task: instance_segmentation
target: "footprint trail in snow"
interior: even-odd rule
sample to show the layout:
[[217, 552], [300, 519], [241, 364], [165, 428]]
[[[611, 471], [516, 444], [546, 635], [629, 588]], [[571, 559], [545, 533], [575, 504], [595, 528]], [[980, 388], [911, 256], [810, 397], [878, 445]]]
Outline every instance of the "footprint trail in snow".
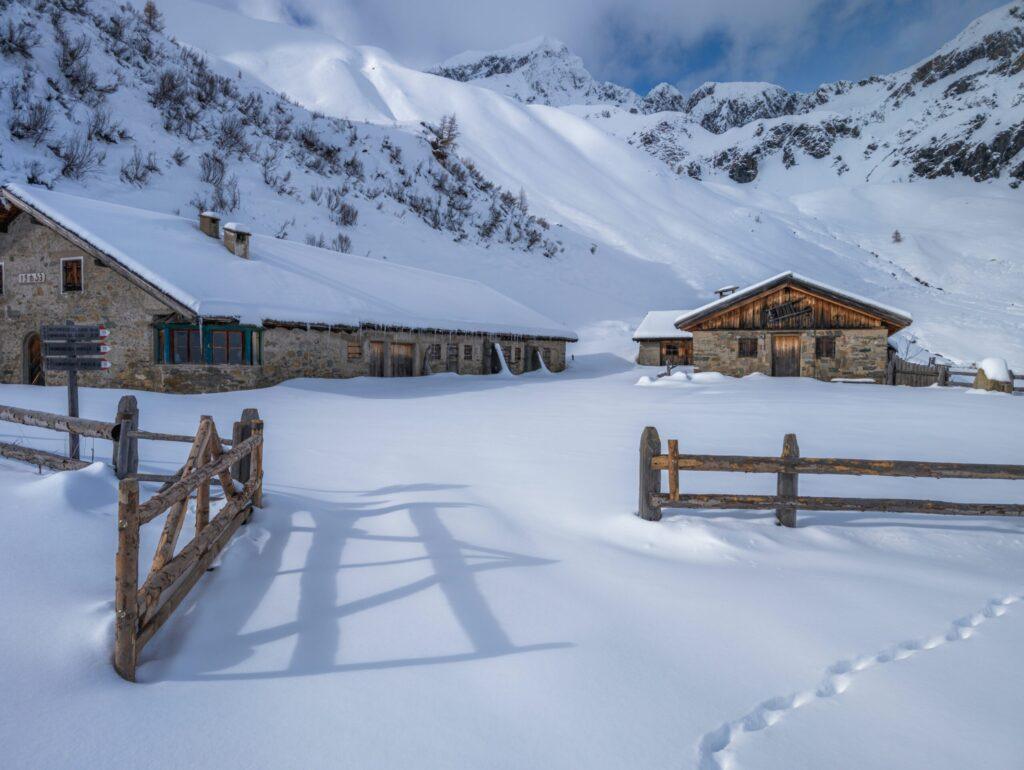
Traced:
[[1006, 614], [1007, 607], [1022, 600], [1024, 596], [1012, 595], [989, 601], [981, 611], [956, 619], [945, 633], [920, 640], [909, 640], [888, 648], [876, 654], [857, 658], [840, 660], [829, 667], [823, 680], [813, 689], [768, 699], [740, 718], [726, 723], [704, 735], [698, 745], [698, 770], [732, 770], [733, 765], [730, 749], [738, 736], [763, 730], [775, 724], [789, 712], [817, 701], [838, 696], [848, 688], [855, 675], [878, 665], [906, 659], [926, 650], [931, 650], [949, 643], [970, 638], [977, 627], [987, 620]]

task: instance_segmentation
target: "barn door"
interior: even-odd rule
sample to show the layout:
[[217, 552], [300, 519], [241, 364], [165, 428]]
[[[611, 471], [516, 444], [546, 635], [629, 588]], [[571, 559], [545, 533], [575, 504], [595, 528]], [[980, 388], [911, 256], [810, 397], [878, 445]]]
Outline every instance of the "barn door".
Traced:
[[379, 342], [370, 342], [369, 347], [369, 376], [384, 377], [384, 343]]
[[772, 376], [781, 377], [800, 377], [800, 337], [796, 335], [772, 335]]
[[391, 351], [391, 359], [392, 369], [391, 376], [396, 377], [409, 377], [414, 376], [414, 344], [403, 344], [392, 343], [390, 347]]
[[23, 378], [25, 384], [34, 385], [45, 385], [45, 380], [43, 364], [41, 339], [39, 333], [32, 333], [25, 339], [24, 348]]

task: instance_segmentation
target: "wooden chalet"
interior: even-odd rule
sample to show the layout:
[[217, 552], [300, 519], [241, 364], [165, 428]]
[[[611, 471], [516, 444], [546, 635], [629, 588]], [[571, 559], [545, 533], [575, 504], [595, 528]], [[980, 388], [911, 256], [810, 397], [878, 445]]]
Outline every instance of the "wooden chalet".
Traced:
[[791, 272], [785, 272], [678, 316], [673, 325], [677, 330], [692, 334], [692, 362], [698, 369], [739, 376], [755, 373], [781, 377], [812, 377], [823, 380], [842, 379], [868, 379], [882, 383], [887, 362], [889, 337], [913, 322], [909, 314]]

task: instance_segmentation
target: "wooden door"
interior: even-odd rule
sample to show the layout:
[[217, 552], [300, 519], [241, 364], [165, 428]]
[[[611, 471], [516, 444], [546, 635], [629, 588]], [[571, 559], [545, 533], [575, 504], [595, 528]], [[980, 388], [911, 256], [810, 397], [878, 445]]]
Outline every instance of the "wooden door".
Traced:
[[384, 365], [385, 361], [384, 354], [384, 346], [383, 342], [375, 341], [369, 343], [369, 376], [384, 377]]
[[391, 376], [396, 377], [409, 377], [414, 376], [414, 344], [393, 343], [390, 345], [391, 355], [391, 363], [392, 367]]
[[34, 333], [29, 335], [25, 342], [24, 349], [24, 383], [32, 385], [45, 385], [41, 339], [39, 334]]
[[772, 376], [781, 377], [800, 377], [800, 337], [796, 335], [772, 335]]

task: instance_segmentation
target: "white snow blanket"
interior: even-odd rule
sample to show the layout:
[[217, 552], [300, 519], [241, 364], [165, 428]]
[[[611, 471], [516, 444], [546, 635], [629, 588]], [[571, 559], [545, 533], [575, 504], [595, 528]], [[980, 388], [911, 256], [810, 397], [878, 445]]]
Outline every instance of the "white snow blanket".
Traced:
[[633, 334], [633, 339], [637, 341], [655, 339], [692, 339], [692, 333], [677, 329], [674, 324], [675, 319], [688, 312], [683, 310], [649, 311]]
[[[299, 380], [259, 391], [186, 397], [139, 392], [143, 428], [186, 433], [204, 413], [228, 426], [245, 406], [257, 406], [266, 423], [266, 503], [144, 652], [137, 686], [122, 682], [111, 669], [116, 483], [105, 467], [42, 477], [30, 466], [0, 461], [0, 693], [0, 766], [44, 770], [78, 767], [361, 768], [683, 768], [753, 770], [856, 767], [931, 770], [1019, 767], [1024, 750], [1020, 661], [1024, 624], [1024, 519], [805, 512], [796, 530], [776, 528], [772, 512], [670, 512], [657, 524], [636, 518], [637, 440], [644, 425], [653, 424], [685, 452], [778, 455], [786, 432], [796, 432], [803, 455], [1019, 463], [1019, 436], [1005, 428], [1024, 420], [1024, 398], [966, 398], [962, 388], [904, 388], [767, 378], [667, 378], [659, 387], [634, 387], [643, 370], [605, 357], [577, 356], [574, 368], [558, 378], [433, 377], [409, 379]], [[802, 494], [909, 497], [986, 502], [1023, 502], [1022, 482], [803, 476]], [[708, 473], [682, 475], [687, 490], [769, 494], [774, 476]], [[62, 389], [0, 386], [0, 403], [60, 411]], [[187, 446], [150, 443], [143, 447], [141, 471], [167, 473], [181, 465]], [[82, 394], [82, 415], [109, 420], [121, 393], [86, 389]], [[54, 433], [7, 424], [3, 438], [55, 449]], [[144, 550], [154, 547], [162, 524], [144, 526]], [[108, 460], [109, 444], [94, 442], [97, 459]], [[142, 735], [124, 725], [159, 725]]]
[[1005, 359], [989, 357], [982, 360], [979, 365], [979, 368], [984, 371], [989, 380], [1001, 382], [1011, 382], [1012, 378], [1009, 368]]
[[4, 188], [201, 316], [238, 318], [241, 323], [261, 324], [264, 320], [358, 325], [362, 324], [486, 333], [502, 333], [575, 339], [574, 332], [477, 281], [338, 252], [258, 234], [251, 236], [248, 260], [234, 255], [217, 239], [206, 236], [198, 228], [199, 221], [13, 183]]

